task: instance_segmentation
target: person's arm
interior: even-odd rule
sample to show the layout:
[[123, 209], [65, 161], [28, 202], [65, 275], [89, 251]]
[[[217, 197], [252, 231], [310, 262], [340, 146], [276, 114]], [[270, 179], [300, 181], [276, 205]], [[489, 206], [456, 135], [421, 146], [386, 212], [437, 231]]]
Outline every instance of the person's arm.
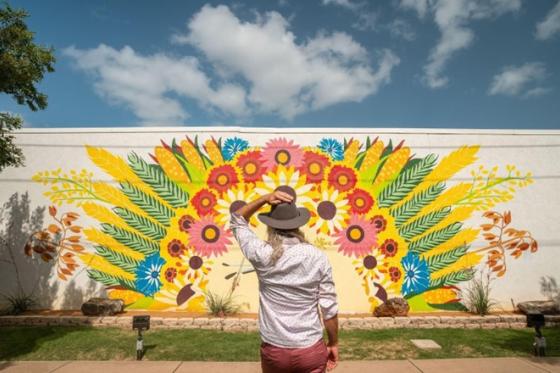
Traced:
[[327, 348], [328, 352], [328, 356], [327, 369], [330, 370], [336, 368], [338, 361], [338, 306], [335, 288], [332, 273], [332, 268], [325, 255], [323, 263], [323, 275], [320, 282], [319, 289], [319, 304], [328, 338]]
[[268, 258], [271, 250], [272, 250], [268, 243], [259, 238], [247, 224], [252, 215], [262, 207], [265, 203], [275, 204], [290, 200], [292, 197], [288, 194], [281, 192], [274, 192], [262, 196], [255, 200], [247, 204], [231, 214], [230, 227], [237, 241], [244, 256], [255, 266], [259, 266], [265, 264], [265, 258]]
[[338, 316], [336, 315], [328, 320], [324, 320], [324, 325], [327, 333], [328, 339], [327, 347], [328, 353], [327, 370], [331, 370], [336, 367], [339, 359], [338, 352]]
[[328, 320], [324, 320], [324, 324], [327, 334], [328, 338], [328, 342], [327, 345], [331, 346], [334, 345], [338, 345], [338, 315], [336, 315]]

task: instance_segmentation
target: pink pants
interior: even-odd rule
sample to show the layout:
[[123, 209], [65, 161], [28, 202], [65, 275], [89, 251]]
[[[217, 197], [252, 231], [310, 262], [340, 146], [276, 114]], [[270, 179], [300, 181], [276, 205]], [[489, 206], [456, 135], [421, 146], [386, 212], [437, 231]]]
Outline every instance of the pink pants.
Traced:
[[328, 356], [328, 352], [324, 341], [321, 339], [312, 346], [303, 348], [284, 348], [275, 346], [262, 342], [260, 351], [261, 353], [261, 364], [263, 373], [321, 373], [325, 372]]

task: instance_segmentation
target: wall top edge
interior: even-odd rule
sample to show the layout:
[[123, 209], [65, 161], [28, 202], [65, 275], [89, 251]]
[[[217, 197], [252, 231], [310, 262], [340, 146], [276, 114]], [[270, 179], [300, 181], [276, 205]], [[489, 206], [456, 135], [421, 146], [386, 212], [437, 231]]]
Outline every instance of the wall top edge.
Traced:
[[560, 129], [545, 130], [535, 129], [467, 129], [445, 128], [405, 128], [361, 127], [357, 128], [349, 127], [340, 128], [324, 127], [294, 127], [284, 128], [262, 127], [224, 126], [216, 126], [208, 127], [200, 126], [178, 127], [147, 127], [63, 127], [41, 128], [24, 128], [12, 132], [16, 134], [77, 134], [100, 133], [179, 133], [187, 131], [192, 132], [227, 132], [250, 133], [261, 134], [259, 133], [308, 134], [354, 134], [358, 133], [369, 134], [437, 134], [441, 135], [452, 134], [475, 135], [560, 135]]

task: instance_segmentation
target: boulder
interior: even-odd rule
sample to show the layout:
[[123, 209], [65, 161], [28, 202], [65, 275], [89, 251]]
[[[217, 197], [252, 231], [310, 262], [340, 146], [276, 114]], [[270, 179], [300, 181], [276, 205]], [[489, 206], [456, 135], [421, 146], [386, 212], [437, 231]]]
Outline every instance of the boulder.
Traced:
[[410, 308], [408, 302], [403, 298], [391, 298], [379, 306], [375, 308], [374, 312], [374, 316], [381, 317], [407, 316]]
[[539, 312], [543, 314], [556, 314], [560, 313], [560, 309], [557, 303], [551, 300], [546, 301], [529, 301], [518, 303], [517, 306], [518, 309], [525, 314], [529, 312]]
[[91, 298], [86, 302], [82, 305], [81, 310], [84, 315], [89, 316], [101, 316], [114, 315], [123, 312], [124, 306], [124, 300], [120, 299], [96, 298]]

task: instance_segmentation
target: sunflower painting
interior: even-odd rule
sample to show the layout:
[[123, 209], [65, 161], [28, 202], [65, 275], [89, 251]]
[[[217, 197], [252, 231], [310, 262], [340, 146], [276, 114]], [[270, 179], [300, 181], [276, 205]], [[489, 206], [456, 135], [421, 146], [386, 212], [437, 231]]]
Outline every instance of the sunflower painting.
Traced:
[[[217, 267], [233, 267], [227, 278], [239, 281], [240, 274], [246, 274], [247, 281], [256, 281], [238, 249], [229, 228], [229, 215], [249, 200], [282, 186], [288, 186], [295, 195], [297, 204], [307, 207], [312, 216], [304, 231], [308, 240], [344, 263], [333, 267], [345, 281], [358, 284], [361, 294], [339, 294], [340, 297], [362, 297], [370, 310], [392, 297], [405, 297], [415, 311], [462, 309], [459, 286], [472, 278], [474, 267], [485, 265], [499, 277], [506, 273], [505, 260], [508, 253], [515, 258], [538, 249], [537, 242], [527, 231], [507, 230], [512, 214], [491, 211], [497, 205], [511, 200], [517, 190], [532, 183], [531, 173], [523, 174], [510, 164], [502, 173], [497, 167], [474, 166], [479, 146], [462, 146], [442, 156], [434, 154], [416, 155], [408, 145], [371, 137], [342, 139], [328, 137], [319, 139], [315, 146], [302, 146], [294, 139], [279, 137], [267, 139], [262, 146], [252, 146], [248, 140], [239, 137], [198, 139], [187, 136], [155, 147], [148, 157], [130, 151], [124, 159], [101, 147], [85, 146], [86, 153], [93, 164], [110, 177], [111, 182], [94, 181], [91, 171], [41, 171], [32, 178], [50, 189], [44, 193], [56, 206], [73, 205], [97, 223], [88, 227], [80, 227], [82, 249], [73, 253], [73, 260], [86, 269], [90, 278], [105, 285], [111, 296], [125, 299], [129, 307], [138, 309], [203, 311], [206, 291]], [[488, 218], [490, 222], [479, 227], [466, 224], [472, 216]], [[453, 175], [470, 168], [472, 179], [452, 180]], [[228, 263], [223, 258], [235, 252], [241, 264]], [[488, 246], [472, 248], [472, 244], [479, 236]], [[256, 229], [265, 229], [256, 219], [250, 222]]]

